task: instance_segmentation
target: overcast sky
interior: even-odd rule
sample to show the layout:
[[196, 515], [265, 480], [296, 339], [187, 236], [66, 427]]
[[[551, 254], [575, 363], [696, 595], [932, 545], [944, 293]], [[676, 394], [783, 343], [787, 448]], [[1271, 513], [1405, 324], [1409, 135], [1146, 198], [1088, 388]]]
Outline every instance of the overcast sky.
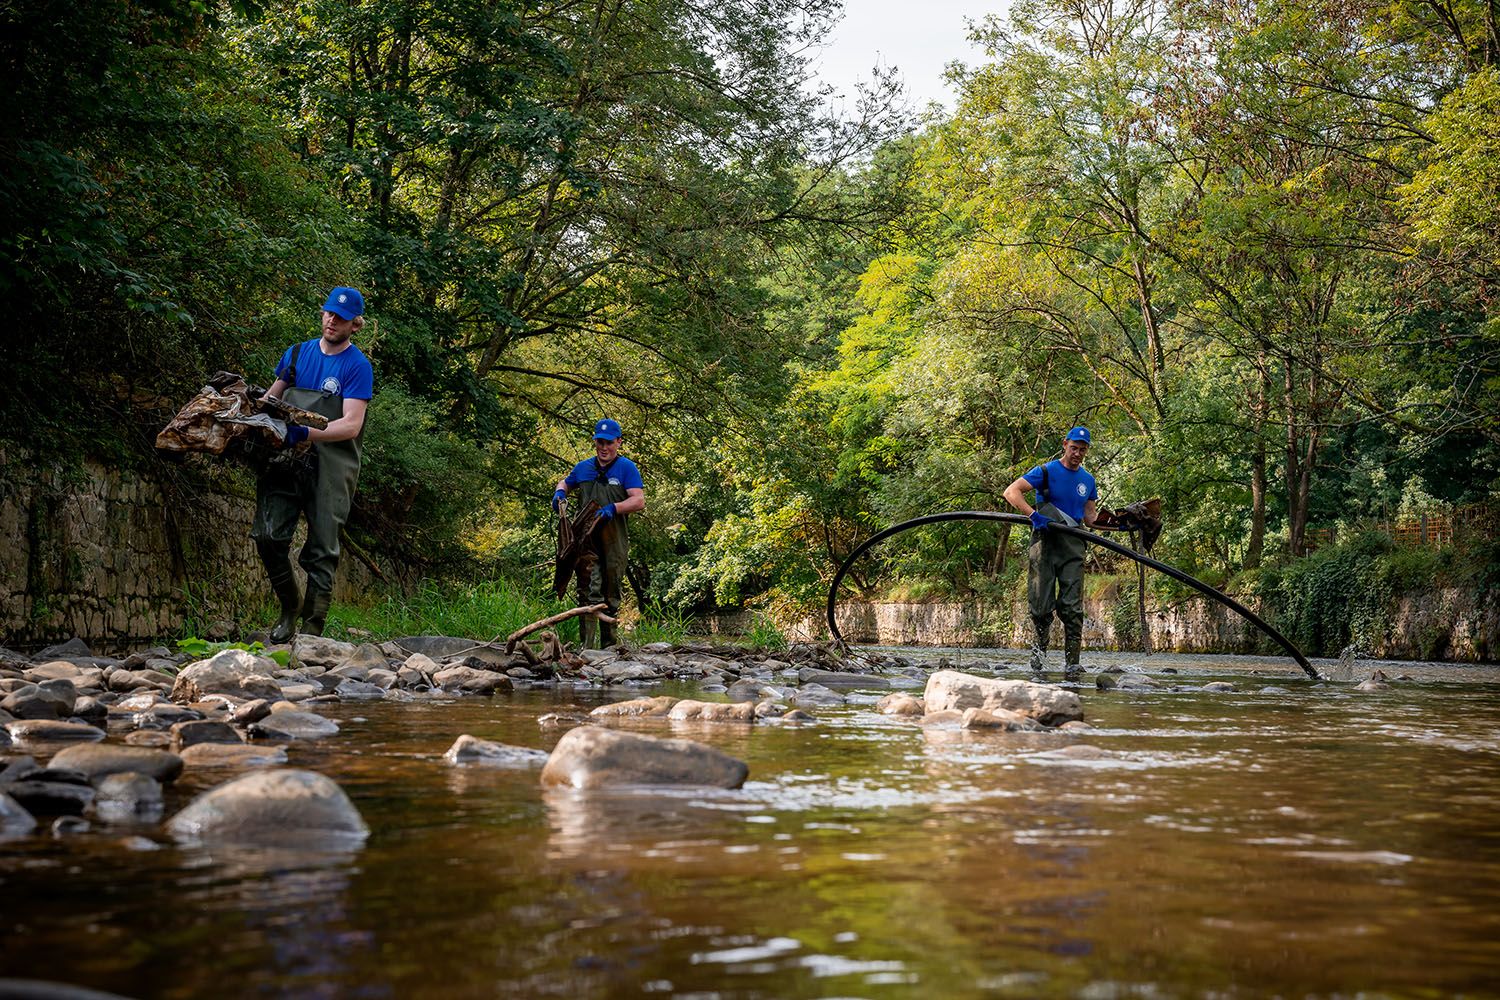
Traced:
[[1008, 6], [1007, 0], [903, 0], [844, 0], [844, 18], [833, 30], [828, 47], [815, 57], [819, 77], [848, 96], [853, 94], [856, 81], [870, 81], [872, 66], [896, 67], [906, 86], [906, 95], [914, 111], [924, 108], [929, 101], [939, 101], [951, 110], [955, 96], [942, 77], [947, 63], [957, 60], [971, 65], [981, 61], [982, 51], [968, 42], [966, 19], [978, 20], [988, 13], [1002, 13]]

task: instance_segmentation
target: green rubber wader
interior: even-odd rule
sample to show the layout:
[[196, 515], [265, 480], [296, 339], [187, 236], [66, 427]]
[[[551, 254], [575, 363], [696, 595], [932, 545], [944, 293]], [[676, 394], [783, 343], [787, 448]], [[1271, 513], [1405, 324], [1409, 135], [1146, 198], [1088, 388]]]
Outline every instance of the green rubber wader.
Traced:
[[[1028, 601], [1038, 647], [1047, 650], [1054, 609], [1064, 625], [1065, 655], [1070, 663], [1078, 663], [1084, 618], [1082, 586], [1086, 541], [1060, 532], [1034, 532], [1028, 554]], [[1062, 513], [1049, 502], [1038, 509], [1054, 520], [1062, 520]]]
[[[359, 476], [361, 454], [360, 437], [345, 441], [313, 443], [314, 463], [309, 466], [273, 461], [257, 480], [257, 509], [250, 533], [273, 580], [284, 562], [289, 566], [288, 554], [299, 516], [305, 517], [309, 530], [298, 561], [307, 575], [308, 596], [315, 592], [331, 594], [340, 553], [340, 531], [348, 517]], [[283, 401], [334, 420], [343, 415], [343, 395], [290, 387], [283, 392]]]
[[[600, 523], [591, 534], [591, 544], [597, 558], [591, 570], [580, 570], [577, 579], [579, 605], [606, 604], [605, 615], [617, 617], [622, 597], [622, 586], [629, 549], [627, 515], [617, 515], [608, 521]], [[623, 486], [610, 484], [604, 474], [581, 484], [574, 490], [575, 502], [580, 508], [592, 500], [601, 507], [626, 500], [629, 495]], [[594, 625], [598, 625], [603, 647], [613, 645], [617, 639], [615, 626], [585, 618], [580, 620], [580, 641], [585, 648], [591, 646], [594, 640]]]

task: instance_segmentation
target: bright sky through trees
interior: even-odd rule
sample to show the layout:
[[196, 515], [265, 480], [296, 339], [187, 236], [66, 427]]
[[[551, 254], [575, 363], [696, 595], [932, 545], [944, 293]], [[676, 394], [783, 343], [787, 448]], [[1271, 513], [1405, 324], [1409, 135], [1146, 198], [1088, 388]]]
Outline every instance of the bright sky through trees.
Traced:
[[918, 111], [934, 100], [951, 110], [956, 96], [942, 77], [947, 64], [955, 60], [971, 64], [979, 60], [983, 53], [969, 42], [967, 20], [979, 20], [988, 14], [1003, 14], [1010, 4], [1005, 0], [927, 0], [915, 4], [898, 0], [845, 0], [844, 16], [831, 33], [827, 48], [813, 58], [819, 79], [847, 97], [854, 93], [856, 82], [870, 82], [873, 66], [895, 67], [905, 84], [905, 93], [912, 108]]

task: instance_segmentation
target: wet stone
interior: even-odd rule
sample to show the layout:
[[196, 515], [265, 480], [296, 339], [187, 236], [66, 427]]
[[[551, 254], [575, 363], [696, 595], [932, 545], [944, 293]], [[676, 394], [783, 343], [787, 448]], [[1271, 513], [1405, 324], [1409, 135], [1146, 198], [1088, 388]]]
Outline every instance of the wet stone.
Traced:
[[478, 764], [503, 767], [542, 767], [550, 755], [545, 751], [508, 745], [481, 739], [465, 734], [460, 736], [445, 754], [443, 759], [452, 764]]
[[433, 675], [434, 681], [445, 690], [474, 694], [488, 695], [498, 691], [511, 691], [514, 686], [509, 677], [504, 674], [464, 667], [451, 667], [440, 671]]
[[109, 713], [109, 707], [90, 695], [78, 698], [74, 705], [73, 717], [94, 725], [102, 725], [107, 721]]
[[158, 749], [118, 744], [98, 745], [92, 744], [70, 747], [61, 751], [51, 761], [52, 767], [66, 767], [81, 771], [94, 781], [111, 774], [127, 772], [138, 772], [159, 781], [170, 782], [181, 773], [183, 765], [181, 758], [170, 752]]
[[181, 704], [199, 701], [209, 694], [222, 694], [240, 698], [265, 697], [279, 693], [280, 689], [272, 676], [279, 668], [275, 661], [243, 650], [224, 650], [207, 659], [196, 661], [185, 666], [177, 676], [171, 689], [171, 701]]
[[4, 792], [33, 816], [82, 815], [94, 799], [95, 791], [90, 786], [63, 782], [50, 782], [34, 780], [28, 778], [5, 785]]
[[640, 698], [599, 706], [591, 711], [590, 715], [595, 718], [622, 717], [666, 717], [680, 699], [669, 696], [660, 696], [648, 698]]
[[337, 734], [339, 726], [331, 720], [314, 713], [299, 711], [273, 711], [263, 719], [249, 725], [248, 730], [252, 738], [272, 740], [306, 740], [323, 738]]
[[337, 784], [323, 775], [303, 770], [277, 769], [250, 773], [206, 791], [167, 823], [167, 830], [179, 840], [249, 843], [315, 842], [323, 846], [363, 842], [370, 830], [349, 798]]
[[13, 740], [18, 743], [95, 741], [105, 739], [106, 733], [102, 729], [88, 724], [44, 719], [22, 720], [7, 723], [6, 728]]
[[180, 753], [184, 748], [203, 743], [239, 744], [243, 742], [239, 732], [226, 722], [210, 720], [194, 720], [174, 724], [170, 729], [172, 751]]
[[185, 748], [181, 754], [184, 764], [189, 768], [206, 767], [253, 767], [278, 765], [288, 762], [285, 745], [264, 745], [213, 743], [200, 743]]
[[353, 679], [345, 679], [338, 684], [333, 693], [343, 700], [378, 700], [384, 697], [386, 693], [385, 689], [375, 684]]
[[928, 680], [923, 700], [929, 714], [951, 709], [982, 708], [989, 710], [998, 708], [1021, 713], [1049, 727], [1083, 717], [1081, 703], [1076, 693], [1059, 687], [1022, 680], [984, 678], [945, 669], [933, 674]]
[[4, 786], [0, 786], [0, 838], [23, 836], [34, 830], [37, 826], [35, 817], [4, 790]]
[[94, 812], [104, 822], [154, 822], [160, 818], [164, 807], [164, 800], [161, 785], [151, 777], [137, 772], [120, 772], [105, 776], [97, 785]]
[[922, 699], [903, 693], [897, 692], [883, 696], [875, 706], [876, 711], [885, 715], [918, 716], [925, 714], [925, 707]]
[[265, 699], [255, 699], [243, 703], [231, 712], [229, 722], [240, 725], [245, 725], [259, 720], [270, 714], [272, 702]]
[[71, 715], [77, 696], [76, 690], [71, 681], [65, 680], [49, 680], [24, 686], [7, 695], [0, 703], [0, 707], [18, 719], [66, 719]]
[[57, 818], [52, 824], [50, 829], [53, 837], [61, 837], [78, 834], [86, 833], [92, 828], [88, 821], [78, 816], [69, 815]]
[[756, 704], [751, 702], [726, 703], [720, 702], [707, 702], [685, 699], [676, 703], [668, 714], [668, 718], [674, 721], [733, 722], [754, 722], [756, 718]]
[[142, 729], [127, 734], [124, 738], [125, 745], [150, 748], [168, 748], [171, 744], [171, 736], [166, 730]]
[[542, 784], [582, 789], [630, 786], [679, 785], [739, 788], [748, 775], [748, 765], [714, 748], [693, 741], [652, 737], [596, 726], [580, 726], [569, 731], [559, 740], [541, 773]]

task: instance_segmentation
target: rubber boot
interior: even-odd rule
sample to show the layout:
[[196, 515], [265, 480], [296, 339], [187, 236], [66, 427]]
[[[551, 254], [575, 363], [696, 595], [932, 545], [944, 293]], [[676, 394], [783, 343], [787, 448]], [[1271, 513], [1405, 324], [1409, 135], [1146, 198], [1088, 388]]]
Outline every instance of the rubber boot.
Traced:
[[295, 632], [299, 607], [302, 599], [299, 587], [287, 553], [277, 548], [267, 547], [258, 549], [270, 583], [281, 607], [281, 616], [270, 632], [269, 637], [273, 643], [286, 643]]
[[608, 648], [615, 645], [617, 641], [616, 630], [616, 626], [606, 623], [600, 622], [599, 624], [602, 648]]
[[1030, 652], [1030, 668], [1033, 673], [1039, 675], [1045, 675], [1045, 667], [1047, 650], [1044, 646], [1038, 645], [1032, 645]]
[[579, 618], [580, 648], [585, 649], [596, 648], [597, 634], [600, 622], [590, 616], [586, 615]]
[[302, 609], [302, 623], [300, 631], [304, 635], [322, 636], [331, 600], [331, 594], [326, 591], [315, 590], [309, 587]]
[[1080, 662], [1081, 654], [1081, 636], [1067, 636], [1065, 640], [1065, 666], [1064, 677], [1065, 681], [1079, 681], [1082, 677], [1082, 670]]

